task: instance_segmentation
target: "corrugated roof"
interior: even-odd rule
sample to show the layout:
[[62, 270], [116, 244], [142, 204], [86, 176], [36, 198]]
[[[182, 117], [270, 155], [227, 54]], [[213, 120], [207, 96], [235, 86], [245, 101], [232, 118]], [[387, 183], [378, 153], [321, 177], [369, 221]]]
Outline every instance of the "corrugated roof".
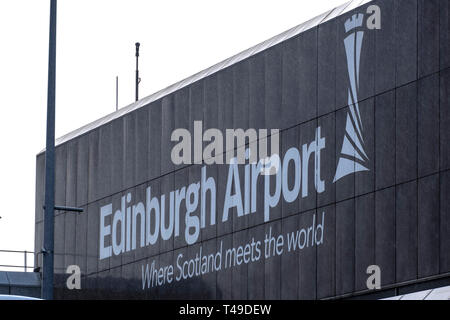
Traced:
[[106, 116], [84, 126], [59, 138], [55, 142], [56, 146], [60, 145], [90, 131], [125, 115], [150, 103], [170, 94], [210, 75], [246, 59], [301, 33], [346, 13], [373, 0], [352, 0], [299, 25], [284, 32], [259, 44], [206, 69], [166, 88], [142, 99]]

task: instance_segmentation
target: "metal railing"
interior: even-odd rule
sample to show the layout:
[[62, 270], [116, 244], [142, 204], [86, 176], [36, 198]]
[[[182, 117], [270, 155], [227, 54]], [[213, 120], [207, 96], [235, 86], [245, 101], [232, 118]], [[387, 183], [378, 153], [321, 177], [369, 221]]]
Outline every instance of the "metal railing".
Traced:
[[[24, 263], [23, 265], [12, 265], [0, 264], [0, 268], [24, 269], [24, 272], [28, 272], [29, 269], [33, 270], [34, 268], [34, 255], [35, 253], [31, 251], [26, 251], [6, 250], [0, 250], [0, 255], [1, 253], [12, 254], [23, 254], [24, 260], [23, 259]], [[33, 264], [29, 265], [27, 257], [29, 255], [33, 255], [32, 263]]]

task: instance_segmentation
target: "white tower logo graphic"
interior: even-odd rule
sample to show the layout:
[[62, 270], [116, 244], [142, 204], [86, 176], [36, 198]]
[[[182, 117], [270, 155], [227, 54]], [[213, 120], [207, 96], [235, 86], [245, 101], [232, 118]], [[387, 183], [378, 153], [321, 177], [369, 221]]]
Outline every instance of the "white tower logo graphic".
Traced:
[[352, 32], [346, 37], [344, 41], [347, 59], [348, 71], [350, 83], [350, 87], [348, 91], [348, 100], [349, 110], [347, 114], [345, 135], [335, 177], [333, 183], [348, 175], [362, 171], [369, 171], [365, 164], [370, 160], [364, 150], [363, 128], [358, 101], [360, 64], [360, 60], [364, 31], [357, 31], [363, 24], [364, 14], [356, 14], [345, 22], [345, 32]]

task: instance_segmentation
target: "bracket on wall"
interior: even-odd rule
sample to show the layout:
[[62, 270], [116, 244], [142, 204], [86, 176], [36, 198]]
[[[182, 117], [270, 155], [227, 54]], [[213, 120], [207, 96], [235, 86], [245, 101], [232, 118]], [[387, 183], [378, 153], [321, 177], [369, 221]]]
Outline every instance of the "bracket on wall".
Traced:
[[[61, 206], [55, 206], [54, 209], [56, 211], [62, 211], [71, 212], [80, 213], [84, 212], [84, 209], [82, 208], [69, 207]], [[45, 210], [45, 206], [43, 206], [44, 211]]]

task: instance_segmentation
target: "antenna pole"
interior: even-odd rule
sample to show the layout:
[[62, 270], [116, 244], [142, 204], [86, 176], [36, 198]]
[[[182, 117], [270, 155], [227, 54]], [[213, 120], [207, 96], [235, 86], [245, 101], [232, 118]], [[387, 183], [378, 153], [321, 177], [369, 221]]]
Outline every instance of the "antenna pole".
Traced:
[[139, 77], [139, 52], [140, 44], [138, 41], [135, 45], [136, 47], [136, 101], [140, 100], [139, 99], [139, 84], [141, 80]]
[[118, 76], [116, 76], [116, 112], [118, 109], [118, 83], [119, 79], [118, 81]]

